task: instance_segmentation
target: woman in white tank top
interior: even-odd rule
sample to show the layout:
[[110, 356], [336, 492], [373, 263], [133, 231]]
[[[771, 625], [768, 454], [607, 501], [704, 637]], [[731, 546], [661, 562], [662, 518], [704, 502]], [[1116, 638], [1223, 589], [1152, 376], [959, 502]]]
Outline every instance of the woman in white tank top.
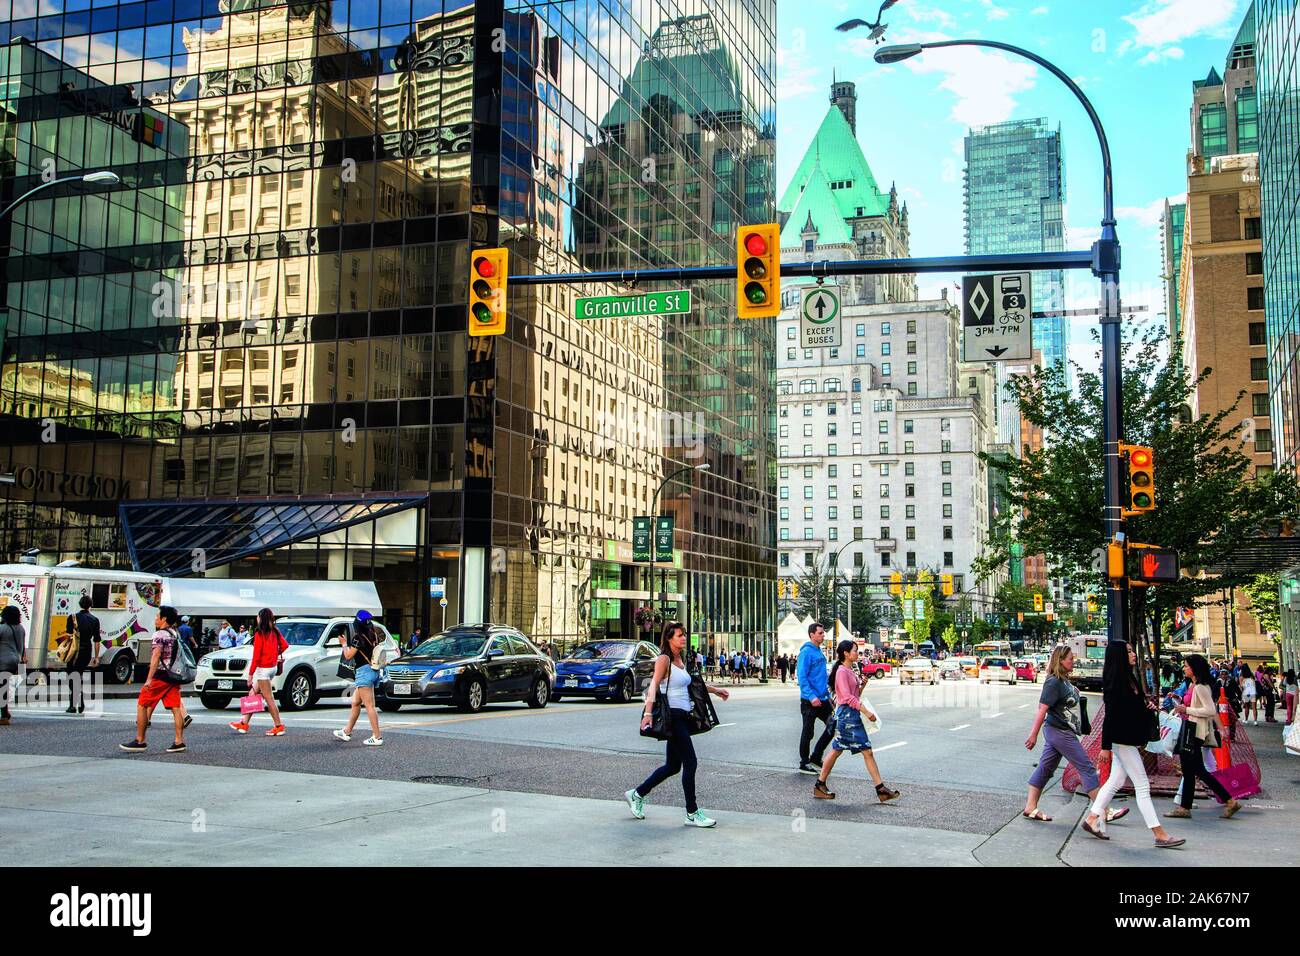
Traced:
[[[653, 706], [659, 692], [666, 693], [671, 719], [669, 723], [671, 735], [667, 741], [666, 763], [657, 769], [639, 786], [625, 792], [625, 798], [634, 817], [644, 819], [644, 797], [665, 780], [681, 772], [687, 812], [685, 825], [700, 827], [713, 827], [717, 822], [700, 811], [696, 802], [695, 783], [697, 761], [690, 732], [690, 714], [692, 706], [689, 690], [692, 680], [704, 678], [692, 674], [688, 666], [687, 638], [684, 626], [672, 621], [665, 628], [660, 641], [660, 655], [656, 661], [654, 674], [646, 694], [641, 729], [651, 726]], [[704, 683], [708, 691], [724, 701], [730, 694], [724, 689]]]

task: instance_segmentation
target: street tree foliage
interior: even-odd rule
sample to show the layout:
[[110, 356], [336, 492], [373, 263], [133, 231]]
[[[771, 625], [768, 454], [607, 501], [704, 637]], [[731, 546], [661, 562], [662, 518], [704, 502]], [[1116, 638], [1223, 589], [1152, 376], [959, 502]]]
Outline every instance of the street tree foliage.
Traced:
[[[1190, 415], [1189, 396], [1212, 371], [1207, 368], [1193, 376], [1181, 361], [1181, 340], [1169, 340], [1163, 330], [1149, 330], [1125, 343], [1123, 354], [1123, 441], [1153, 447], [1156, 509], [1127, 521], [1128, 540], [1178, 549], [1184, 574], [1176, 584], [1130, 589], [1134, 633], [1143, 633], [1148, 613], [1159, 624], [1177, 606], [1192, 606], [1222, 588], [1245, 585], [1254, 576], [1226, 570], [1214, 577], [1199, 572], [1229, 568], [1232, 557], [1269, 527], [1295, 515], [1298, 490], [1294, 476], [1285, 472], [1251, 477], [1251, 462], [1243, 452], [1245, 422], [1237, 404], [1216, 414]], [[975, 564], [975, 573], [983, 580], [1008, 562], [1013, 542], [1021, 543], [1024, 554], [1044, 554], [1052, 574], [1100, 594], [1105, 581], [1103, 506], [1102, 380], [1073, 362], [1078, 386], [1072, 393], [1063, 366], [1036, 370], [1009, 383], [1026, 419], [1043, 430], [1043, 448], [1015, 458], [982, 457], [1007, 478], [1007, 507], [995, 517], [991, 546]]]
[[1271, 634], [1274, 643], [1280, 644], [1281, 625], [1280, 604], [1280, 572], [1258, 574], [1241, 586], [1251, 602], [1250, 611], [1258, 623], [1261, 630]]
[[849, 595], [852, 590], [852, 625], [855, 632], [864, 633], [878, 628], [883, 620], [882, 610], [879, 604], [871, 600], [867, 588], [869, 577], [865, 568], [860, 568], [851, 576], [849, 569], [841, 569], [839, 588], [834, 587], [836, 576], [826, 563], [819, 562], [813, 566], [805, 568], [797, 578], [799, 597], [792, 602], [792, 608], [799, 617], [812, 616], [830, 627], [837, 617], [849, 624]]

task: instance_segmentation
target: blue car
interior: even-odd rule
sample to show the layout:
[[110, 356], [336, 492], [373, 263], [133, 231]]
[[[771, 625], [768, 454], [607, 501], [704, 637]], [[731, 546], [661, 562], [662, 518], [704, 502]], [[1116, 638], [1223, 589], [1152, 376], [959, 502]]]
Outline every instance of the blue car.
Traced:
[[566, 696], [583, 696], [626, 702], [644, 693], [651, 681], [658, 649], [648, 642], [631, 640], [600, 640], [583, 644], [556, 664], [556, 680], [552, 700], [557, 701]]

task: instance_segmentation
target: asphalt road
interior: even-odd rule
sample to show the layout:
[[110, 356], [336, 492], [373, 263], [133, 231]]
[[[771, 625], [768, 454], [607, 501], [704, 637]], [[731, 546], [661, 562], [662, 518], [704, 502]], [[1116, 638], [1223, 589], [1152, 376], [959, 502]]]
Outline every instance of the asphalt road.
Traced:
[[[124, 755], [115, 746], [132, 735], [133, 701], [109, 700], [95, 719], [17, 709], [13, 726], [0, 729], [0, 753], [114, 757], [125, 760], [168, 761], [494, 789], [572, 797], [616, 798], [661, 762], [662, 745], [636, 734], [639, 706], [568, 699], [536, 711], [519, 704], [494, 705], [474, 716], [442, 708], [412, 708], [381, 716], [386, 746], [363, 748], [365, 717], [349, 745], [334, 740], [329, 732], [342, 723], [347, 701], [327, 700], [308, 712], [285, 715], [288, 735], [270, 740], [261, 734], [271, 722], [260, 714], [249, 736], [236, 735], [226, 725], [236, 710], [206, 711], [196, 700], [186, 699], [196, 722], [187, 733], [188, 754], [162, 754], [172, 730], [166, 713], [157, 713], [148, 755]], [[798, 697], [793, 685], [743, 686], [717, 708], [723, 725], [697, 740], [700, 803], [709, 809], [769, 813], [803, 813], [816, 817], [991, 834], [1017, 814], [1034, 760], [1023, 744], [1040, 688], [1031, 685], [982, 687], [975, 681], [946, 682], [935, 688], [900, 688], [892, 679], [869, 684], [867, 694], [883, 722], [873, 741], [885, 779], [904, 793], [901, 800], [883, 807], [876, 802], [862, 760], [847, 755], [840, 759], [831, 782], [840, 796], [835, 802], [811, 800], [812, 777], [795, 772], [800, 721]], [[682, 805], [681, 789], [669, 782], [654, 793], [652, 803]]]

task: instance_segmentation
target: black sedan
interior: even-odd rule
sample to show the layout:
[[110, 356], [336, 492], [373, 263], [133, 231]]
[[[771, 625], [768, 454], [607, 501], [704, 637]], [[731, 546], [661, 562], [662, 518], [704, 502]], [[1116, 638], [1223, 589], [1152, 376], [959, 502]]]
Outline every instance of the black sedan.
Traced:
[[654, 645], [636, 640], [599, 640], [581, 645], [557, 664], [554, 700], [559, 701], [562, 696], [585, 696], [626, 702], [644, 693], [651, 680], [658, 652]]
[[517, 630], [504, 626], [482, 624], [457, 626], [431, 637], [384, 668], [378, 689], [377, 702], [384, 711], [396, 711], [404, 704], [452, 704], [467, 712], [477, 712], [491, 701], [523, 701], [533, 708], [544, 708], [552, 696], [555, 684], [555, 664]]

